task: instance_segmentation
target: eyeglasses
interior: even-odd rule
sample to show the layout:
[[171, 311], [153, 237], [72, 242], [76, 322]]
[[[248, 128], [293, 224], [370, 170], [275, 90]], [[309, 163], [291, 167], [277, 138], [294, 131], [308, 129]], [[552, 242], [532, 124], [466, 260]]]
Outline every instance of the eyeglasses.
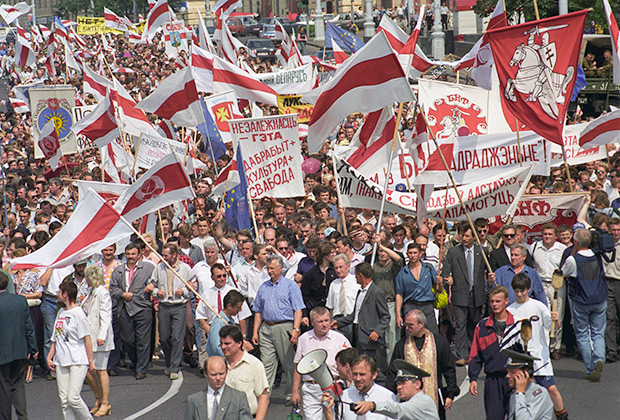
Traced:
[[607, 172], [604, 170], [597, 170], [596, 173], [599, 174], [603, 174]]
[[506, 234], [506, 233], [502, 235], [506, 238], [512, 238], [516, 236], [516, 234]]
[[287, 251], [288, 249], [288, 247], [278, 247], [277, 250], [280, 251]]
[[488, 230], [488, 228], [480, 228], [476, 230], [481, 233], [489, 231]]

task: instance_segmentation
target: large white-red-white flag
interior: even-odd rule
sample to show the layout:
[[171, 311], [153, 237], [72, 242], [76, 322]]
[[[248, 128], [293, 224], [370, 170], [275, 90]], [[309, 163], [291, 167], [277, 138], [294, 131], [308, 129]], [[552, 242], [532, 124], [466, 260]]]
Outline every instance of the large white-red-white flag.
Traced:
[[323, 143], [344, 118], [354, 112], [372, 112], [397, 102], [410, 102], [415, 100], [413, 93], [398, 58], [390, 46], [384, 33], [378, 33], [363, 47], [343, 64], [334, 77], [324, 85], [303, 96], [302, 101], [315, 105], [309, 126], [308, 144], [310, 153], [315, 153], [319, 151]]
[[114, 90], [114, 83], [110, 80], [93, 71], [86, 63], [84, 63], [83, 70], [83, 88], [84, 94], [91, 94], [97, 102], [101, 102], [107, 95], [107, 89]]
[[55, 118], [50, 118], [50, 119], [41, 130], [39, 134], [38, 145], [45, 157], [49, 162], [50, 166], [54, 171], [59, 167], [59, 160], [62, 155], [58, 134], [55, 125]]
[[174, 153], [170, 153], [147, 171], [138, 181], [131, 185], [115, 203], [115, 207], [127, 220], [131, 222], [161, 208], [176, 202], [188, 199], [193, 199], [195, 195], [188, 177], [182, 165]]
[[102, 148], [122, 135], [119, 128], [119, 124], [115, 116], [115, 110], [109, 96], [106, 96], [104, 100], [100, 103], [84, 118], [74, 124], [72, 130], [76, 135], [83, 135], [92, 141], [96, 146]]
[[79, 198], [85, 197], [88, 190], [91, 189], [101, 196], [104, 200], [113, 205], [129, 186], [128, 184], [119, 184], [108, 182], [77, 180], [73, 182], [77, 185]]
[[211, 7], [211, 11], [215, 14], [218, 14], [224, 20], [236, 9], [243, 6], [243, 0], [219, 0]]
[[142, 35], [142, 39], [151, 42], [158, 30], [167, 22], [174, 20], [173, 16], [170, 10], [167, 0], [158, 0], [157, 2], [149, 12], [146, 21]]
[[616, 142], [620, 135], [620, 110], [616, 110], [603, 115], [588, 123], [583, 131], [580, 132], [579, 143], [584, 150], [585, 150], [598, 145], [603, 145]]
[[200, 117], [202, 115], [197, 88], [190, 67], [185, 67], [163, 80], [157, 88], [147, 97], [138, 103], [136, 107], [146, 112], [149, 112], [170, 120], [178, 126], [193, 127], [200, 125], [203, 121]]
[[142, 110], [136, 107], [137, 104], [126, 90], [125, 87], [114, 77], [114, 91], [110, 98], [117, 104], [120, 117], [125, 129], [125, 133], [138, 137], [143, 133], [154, 135], [157, 135], [157, 131], [151, 124]]
[[17, 34], [15, 46], [15, 61], [18, 66], [22, 67], [29, 66], [33, 66], [36, 62], [36, 57], [31, 44], [27, 37], [28, 31], [27, 31], [17, 24], [16, 23]]
[[0, 16], [5, 20], [8, 25], [10, 25], [20, 16], [29, 12], [32, 6], [24, 2], [21, 2], [14, 5], [10, 5], [6, 4], [0, 6]]
[[604, 8], [607, 19], [608, 25], [610, 31], [613, 54], [613, 65], [612, 69], [613, 75], [613, 84], [620, 84], [620, 31], [616, 20], [608, 0], [603, 0]]
[[121, 219], [119, 212], [92, 190], [88, 190], [80, 199], [75, 211], [64, 227], [44, 246], [31, 254], [11, 260], [11, 269], [30, 269], [42, 267], [49, 268], [59, 268], [68, 266], [82, 259], [89, 257], [104, 248], [131, 235], [133, 231], [129, 225]]
[[127, 31], [127, 26], [121, 18], [108, 8], [104, 7], [104, 13], [105, 27], [122, 31]]

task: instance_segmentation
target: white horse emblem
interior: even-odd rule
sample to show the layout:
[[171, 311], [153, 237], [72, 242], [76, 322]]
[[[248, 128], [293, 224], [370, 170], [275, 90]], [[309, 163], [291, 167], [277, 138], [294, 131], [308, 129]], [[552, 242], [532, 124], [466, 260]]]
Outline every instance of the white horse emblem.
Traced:
[[[536, 26], [523, 34], [529, 35], [527, 45], [523, 43], [517, 46], [510, 62], [510, 66], [518, 66], [518, 70], [514, 79], [508, 79], [504, 94], [507, 99], [517, 103], [517, 97], [514, 91], [529, 95], [524, 101], [538, 101], [544, 112], [553, 119], [557, 119], [559, 113], [558, 104], [563, 105], [566, 100], [565, 96], [567, 87], [574, 76], [575, 70], [573, 66], [568, 67], [565, 74], [554, 71], [557, 58], [557, 50], [555, 41], [549, 43], [549, 31], [563, 28], [569, 25], [560, 25], [540, 28]], [[540, 36], [542, 43], [538, 44], [533, 41]]]

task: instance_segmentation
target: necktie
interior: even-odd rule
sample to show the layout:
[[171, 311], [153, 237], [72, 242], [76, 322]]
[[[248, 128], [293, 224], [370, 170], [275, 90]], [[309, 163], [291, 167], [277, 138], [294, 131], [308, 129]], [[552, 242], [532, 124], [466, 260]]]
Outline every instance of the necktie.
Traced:
[[218, 290], [217, 299], [218, 313], [222, 311], [222, 302], [220, 290]]
[[213, 420], [215, 419], [218, 407], [218, 399], [219, 391], [215, 391], [214, 394], [214, 399], [211, 410], [211, 414], [210, 419]]
[[127, 289], [128, 291], [131, 285], [136, 266], [133, 267], [133, 268], [127, 271]]
[[346, 294], [345, 285], [343, 280], [341, 280], [341, 283], [339, 293], [339, 299], [338, 304], [339, 302], [339, 308], [342, 315], [345, 316], [347, 315], [346, 306]]
[[167, 282], [168, 296], [173, 299], [174, 297], [174, 275], [172, 271], [173, 270], [168, 269], [167, 272]]
[[470, 283], [469, 287], [470, 291], [472, 290], [474, 281], [474, 264], [473, 247], [466, 251], [466, 260], [468, 272], [469, 279]]

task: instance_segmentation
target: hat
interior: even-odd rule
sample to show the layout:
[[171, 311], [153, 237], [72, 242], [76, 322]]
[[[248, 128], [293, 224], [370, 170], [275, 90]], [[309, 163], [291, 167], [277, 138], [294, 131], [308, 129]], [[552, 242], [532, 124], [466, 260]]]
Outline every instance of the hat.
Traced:
[[205, 182], [210, 185], [214, 184], [213, 183], [213, 181], [210, 177], [206, 177], [201, 180], [201, 181]]
[[585, 224], [580, 222], [576, 222], [578, 223], [573, 224], [572, 229], [573, 233], [578, 229], [586, 228]]
[[507, 368], [519, 369], [522, 368], [533, 368], [533, 364], [535, 360], [539, 360], [541, 359], [527, 354], [508, 349], [505, 349], [500, 352], [505, 355], [509, 358], [505, 366]]
[[324, 230], [324, 236], [326, 237], [330, 235], [332, 233], [336, 231], [337, 230], [332, 227], [329, 227]]
[[396, 381], [410, 380], [420, 380], [426, 377], [430, 377], [430, 374], [412, 364], [405, 361], [401, 359], [395, 359], [394, 362], [394, 367], [397, 371], [396, 376]]
[[82, 259], [78, 261], [73, 264], [74, 266], [77, 265], [81, 265], [88, 264], [89, 260], [88, 258], [83, 258], [85, 259]]
[[361, 229], [356, 229], [349, 232], [349, 237], [352, 237], [359, 234], [363, 232], [363, 230]]

